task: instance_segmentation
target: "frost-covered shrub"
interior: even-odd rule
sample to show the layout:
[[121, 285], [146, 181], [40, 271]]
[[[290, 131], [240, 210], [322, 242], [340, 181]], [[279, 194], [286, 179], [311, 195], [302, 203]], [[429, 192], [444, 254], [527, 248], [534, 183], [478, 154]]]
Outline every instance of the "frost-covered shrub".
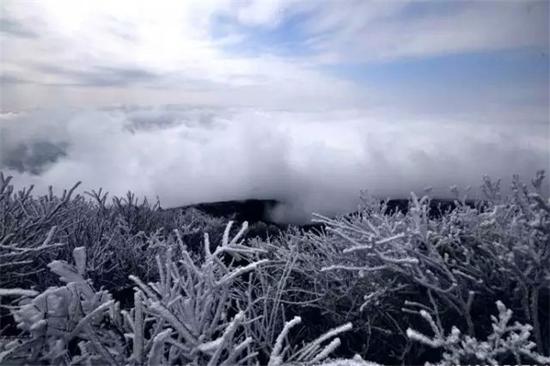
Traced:
[[491, 316], [492, 324], [492, 332], [484, 342], [468, 335], [463, 335], [457, 327], [453, 326], [450, 334], [446, 335], [440, 324], [437, 324], [427, 311], [421, 309], [420, 314], [429, 324], [434, 334], [431, 338], [412, 329], [407, 329], [407, 335], [413, 340], [433, 348], [443, 348], [442, 360], [437, 364], [444, 365], [481, 364], [499, 365], [504, 364], [522, 364], [535, 362], [541, 364], [550, 364], [550, 357], [545, 357], [536, 352], [536, 344], [530, 340], [531, 336], [532, 326], [518, 323], [509, 324], [512, 316], [512, 311], [506, 308], [502, 302], [497, 301], [498, 317]]
[[55, 276], [50, 275], [46, 265], [54, 258], [69, 260], [73, 249], [82, 246], [86, 248], [88, 259], [88, 275], [97, 285], [113, 288], [129, 286], [128, 274], [134, 274], [152, 280], [156, 275], [156, 264], [154, 258], [158, 251], [154, 248], [158, 241], [172, 235], [174, 229], [178, 229], [189, 250], [200, 251], [203, 232], [209, 232], [216, 241], [221, 239], [225, 226], [225, 222], [192, 209], [163, 210], [158, 203], [151, 204], [145, 199], [141, 202], [130, 192], [124, 197], [114, 197], [109, 205], [107, 193], [101, 190], [88, 192], [84, 195], [73, 195], [78, 183], [59, 197], [54, 194], [52, 187], [47, 195], [37, 197], [32, 195], [32, 186], [18, 191], [10, 184], [11, 178], [0, 173], [0, 268], [4, 274], [0, 278], [0, 286], [34, 286], [43, 289], [55, 283]]
[[[256, 365], [259, 345], [244, 331], [245, 324], [257, 322], [258, 318], [250, 318], [248, 308], [239, 309], [235, 300], [235, 284], [270, 261], [258, 258], [265, 252], [261, 249], [245, 246], [240, 240], [246, 229], [246, 225], [230, 240], [231, 222], [224, 232], [222, 243], [212, 251], [207, 233], [204, 242], [204, 258], [193, 259], [181, 240], [173, 247], [168, 246], [165, 254], [156, 256], [159, 274], [158, 281], [145, 284], [138, 277], [130, 276], [136, 284], [134, 307], [123, 311], [107, 291], [95, 291], [89, 281], [85, 279], [86, 265], [85, 248], [80, 247], [73, 250], [74, 266], [64, 261], [54, 261], [48, 266], [66, 286], [52, 287], [40, 293], [18, 289], [2, 290], [0, 294], [26, 296], [12, 311], [17, 325], [28, 338], [1, 344], [0, 361], [45, 362], [55, 364], [79, 363], [157, 365], [165, 364], [220, 365]], [[270, 348], [269, 364], [274, 366], [295, 362], [305, 365], [317, 364], [329, 356], [340, 344], [337, 335], [350, 329], [350, 323], [329, 331], [310, 342], [295, 347], [283, 345], [290, 329], [301, 320], [296, 317], [286, 324]], [[172, 255], [176, 250], [180, 259], [176, 260]]]
[[0, 278], [0, 287], [10, 284], [35, 284], [46, 264], [63, 250], [65, 233], [71, 230], [74, 223], [69, 206], [71, 202], [72, 195], [79, 183], [58, 197], [50, 189], [49, 194], [36, 198], [32, 197], [33, 186], [16, 192], [10, 182], [12, 177], [5, 177], [0, 171], [0, 269], [3, 274]]
[[[258, 241], [248, 244], [264, 248], [267, 252], [266, 256], [271, 259], [271, 263], [256, 271], [255, 282], [249, 286], [249, 295], [241, 297], [254, 299], [254, 308], [260, 314], [271, 314], [262, 321], [263, 327], [254, 327], [254, 332], [270, 343], [279, 331], [280, 323], [299, 313], [304, 326], [301, 332], [302, 337], [315, 337], [326, 330], [344, 323], [353, 322], [356, 335], [363, 328], [367, 328], [363, 315], [359, 310], [361, 297], [372, 288], [369, 283], [352, 274], [332, 271], [320, 272], [322, 267], [339, 261], [341, 247], [331, 246], [332, 241], [325, 241], [326, 235], [297, 230], [290, 230], [268, 241]], [[345, 336], [341, 338], [343, 345], [340, 349], [347, 355], [362, 351], [368, 339], [362, 336], [359, 338]], [[323, 240], [322, 245], [318, 245], [318, 240]]]
[[[501, 193], [499, 183], [484, 179], [485, 201], [470, 206], [455, 188], [455, 206], [437, 215], [430, 215], [430, 198], [411, 195], [409, 210], [390, 212], [386, 204], [366, 197], [358, 213], [339, 218], [314, 217], [324, 228], [317, 231], [288, 230], [276, 236], [246, 238], [246, 226], [234, 228], [195, 210], [165, 210], [129, 195], [108, 205], [103, 192], [90, 192], [91, 197], [76, 195], [34, 197], [25, 190], [16, 194], [3, 176], [0, 200], [0, 269], [9, 276], [1, 278], [0, 299], [13, 318], [2, 317], [3, 324], [19, 326], [19, 340], [0, 338], [0, 360], [69, 364], [244, 364], [372, 365], [362, 358], [387, 363], [519, 362], [546, 362], [549, 351], [550, 257], [550, 202], [541, 192], [543, 173], [536, 176], [530, 190], [515, 177], [510, 194]], [[13, 334], [13, 327], [0, 329], [0, 336]], [[495, 301], [499, 309], [499, 316], [490, 318]], [[518, 323], [510, 325], [511, 310]], [[40, 272], [27, 275], [29, 268]], [[121, 297], [120, 286], [127, 292]]]
[[[371, 286], [364, 291], [361, 308], [369, 313], [384, 303], [383, 317], [390, 319], [379, 333], [382, 338], [387, 330], [391, 330], [391, 336], [400, 335], [404, 358], [412, 346], [405, 340], [409, 319], [403, 314], [396, 320], [395, 308], [396, 300], [407, 314], [426, 308], [440, 314], [442, 324], [464, 326], [470, 336], [485, 334], [490, 328], [484, 319], [488, 318], [487, 304], [503, 298], [521, 315], [521, 321], [533, 323], [533, 331], [539, 352], [548, 354], [548, 332], [550, 321], [543, 309], [548, 307], [550, 271], [550, 202], [539, 194], [543, 176], [541, 171], [533, 181], [534, 191], [530, 191], [515, 178], [510, 196], [504, 196], [500, 192], [498, 184], [485, 179], [483, 189], [487, 194], [487, 201], [473, 208], [465, 204], [465, 199], [456, 201], [456, 208], [436, 220], [429, 217], [429, 197], [418, 198], [412, 193], [409, 210], [406, 214], [399, 212], [388, 215], [384, 206], [370, 203], [356, 215], [333, 220], [317, 215], [317, 220], [327, 225], [327, 235], [312, 238], [322, 250], [342, 248], [332, 265], [324, 265], [323, 272], [352, 273], [355, 278], [362, 278]], [[358, 301], [351, 290], [350, 302]]]
[[[240, 338], [234, 334], [244, 320], [245, 314], [240, 310], [230, 322], [231, 302], [233, 295], [234, 281], [257, 267], [266, 263], [266, 259], [258, 259], [259, 251], [245, 246], [238, 242], [246, 229], [245, 225], [233, 239], [229, 238], [231, 224], [226, 228], [221, 245], [212, 250], [208, 234], [204, 237], [204, 258], [195, 261], [182, 242], [178, 242], [181, 260], [175, 262], [172, 258], [172, 248], [168, 248], [166, 255], [162, 258], [158, 256], [159, 281], [147, 285], [135, 277], [131, 276], [145, 296], [144, 303], [145, 311], [164, 321], [172, 330], [166, 334], [163, 342], [173, 344], [167, 362], [177, 360], [188, 362], [217, 364], [221, 355], [237, 348], [239, 352], [226, 356], [234, 362], [248, 346], [251, 340], [246, 338]], [[237, 256], [247, 263], [242, 265], [233, 264]], [[226, 332], [220, 333], [220, 329], [226, 328]]]
[[[253, 276], [249, 276], [246, 282], [239, 283], [237, 299], [240, 307], [246, 307], [248, 315], [259, 320], [246, 327], [246, 332], [259, 346], [260, 356], [267, 362], [274, 343], [286, 320], [298, 314], [305, 315], [306, 305], [314, 303], [321, 295], [317, 293], [314, 287], [315, 277], [318, 271], [309, 271], [307, 266], [308, 252], [303, 250], [300, 246], [295, 233], [289, 233], [264, 241], [256, 238], [248, 242], [248, 246], [262, 250], [264, 258], [270, 259], [268, 263], [256, 269]], [[304, 326], [304, 332], [310, 325], [305, 319]], [[322, 332], [310, 334], [314, 337]]]
[[27, 338], [18, 339], [7, 343], [3, 343], [0, 353], [0, 362], [7, 360], [19, 359], [28, 362], [46, 362], [50, 364], [64, 364], [70, 362], [72, 357], [70, 349], [72, 343], [77, 342], [82, 352], [89, 352], [98, 356], [90, 357], [90, 360], [102, 358], [112, 363], [117, 363], [117, 359], [112, 356], [113, 350], [123, 355], [124, 345], [110, 327], [103, 322], [109, 318], [109, 314], [115, 314], [119, 311], [110, 294], [106, 291], [95, 291], [85, 277], [86, 256], [84, 248], [80, 247], [73, 251], [76, 266], [71, 265], [64, 261], [57, 260], [50, 263], [48, 268], [67, 284], [60, 287], [51, 287], [34, 297], [22, 299], [12, 311], [13, 316], [17, 326]]

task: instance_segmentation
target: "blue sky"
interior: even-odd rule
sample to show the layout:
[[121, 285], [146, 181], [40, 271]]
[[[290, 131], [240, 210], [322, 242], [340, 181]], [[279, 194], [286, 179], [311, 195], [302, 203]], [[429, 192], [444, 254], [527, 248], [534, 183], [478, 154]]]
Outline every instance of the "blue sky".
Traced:
[[335, 75], [368, 84], [441, 86], [447, 88], [453, 88], [470, 87], [474, 85], [491, 87], [495, 86], [499, 87], [517, 84], [543, 84], [547, 82], [549, 75], [548, 56], [541, 51], [529, 49], [519, 49], [515, 50], [503, 50], [487, 52], [478, 51], [464, 54], [436, 56], [425, 59], [397, 60], [382, 62], [328, 65], [324, 68]]
[[241, 25], [236, 18], [221, 14], [215, 17], [210, 28], [211, 36], [215, 39], [219, 39], [225, 37], [229, 33], [238, 33], [243, 37], [241, 41], [225, 46], [224, 50], [231, 54], [238, 54], [252, 56], [264, 53], [269, 53], [286, 57], [305, 57], [314, 55], [315, 51], [308, 47], [307, 42], [308, 38], [304, 30], [304, 24], [309, 18], [307, 14], [300, 13], [296, 14], [290, 14], [273, 27], [264, 27], [256, 25]]

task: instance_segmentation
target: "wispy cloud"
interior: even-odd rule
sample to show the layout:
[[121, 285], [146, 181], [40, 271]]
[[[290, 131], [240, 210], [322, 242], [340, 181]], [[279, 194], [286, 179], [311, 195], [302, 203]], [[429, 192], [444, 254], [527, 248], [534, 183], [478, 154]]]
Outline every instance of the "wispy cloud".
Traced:
[[311, 36], [309, 42], [313, 44], [327, 62], [352, 61], [380, 61], [401, 58], [418, 58], [470, 52], [485, 52], [496, 50], [531, 47], [544, 51], [548, 46], [548, 2], [536, 2], [532, 1], [520, 2], [511, 1], [495, 2], [466, 1], [452, 2], [390, 2], [373, 6], [373, 2], [355, 1], [341, 7], [339, 2], [330, 2], [330, 7], [321, 7], [309, 19], [306, 28]]
[[[548, 2], [378, 2], [349, 0], [343, 1], [220, 1], [191, 1], [172, 3], [101, 1], [83, 4], [68, 1], [60, 3], [6, 1], [2, 3], [2, 70], [3, 108], [51, 106], [50, 95], [57, 90], [69, 104], [101, 105], [105, 94], [118, 95], [121, 102], [144, 103], [151, 100], [162, 100], [161, 92], [140, 91], [147, 88], [167, 89], [163, 95], [171, 101], [176, 94], [180, 100], [188, 99], [217, 104], [228, 94], [239, 95], [238, 99], [285, 107], [296, 101], [318, 98], [319, 103], [338, 106], [369, 103], [373, 90], [384, 86], [384, 81], [366, 84], [328, 72], [320, 66], [329, 65], [344, 70], [349, 63], [382, 62], [399, 59], [432, 57], [450, 54], [524, 48], [528, 47], [548, 52]], [[13, 82], [23, 80], [50, 87], [19, 85]], [[69, 89], [79, 86], [97, 89], [84, 91]], [[274, 96], [273, 90], [283, 91]], [[125, 87], [135, 88], [130, 93]]]
[[[326, 100], [343, 100], [338, 95], [350, 95], [356, 92], [352, 83], [329, 76], [311, 68], [306, 62], [293, 62], [275, 56], [256, 55], [252, 57], [227, 54], [218, 40], [212, 39], [209, 31], [214, 15], [231, 8], [230, 2], [216, 2], [207, 7], [201, 2], [184, 2], [177, 4], [142, 2], [99, 2], [91, 6], [69, 2], [50, 7], [47, 3], [14, 2], [2, 2], [4, 17], [14, 24], [24, 24], [41, 37], [23, 40], [19, 37], [3, 34], [2, 73], [11, 77], [46, 85], [58, 85], [57, 89], [48, 88], [46, 93], [34, 85], [25, 92], [11, 90], [4, 85], [3, 107], [34, 106], [45, 96], [44, 105], [52, 104], [46, 99], [55, 90], [65, 95], [77, 95], [83, 92], [71, 92], [66, 88], [76, 86], [97, 87], [95, 97], [89, 98], [88, 105], [101, 104], [103, 93], [119, 94], [122, 102], [132, 99], [139, 103], [151, 100], [149, 91], [140, 95], [139, 88], [169, 88], [165, 96], [176, 93], [181, 101], [197, 88], [192, 84], [199, 84], [202, 90], [209, 88], [204, 94], [193, 97], [216, 103], [227, 93], [238, 94], [242, 100], [259, 98], [259, 90], [265, 104], [273, 99], [271, 89], [285, 90], [288, 95], [287, 102], [302, 96], [311, 98], [319, 93], [327, 96]], [[87, 103], [80, 98], [67, 98], [67, 103]], [[130, 86], [137, 88], [130, 93], [119, 88]]]
[[[158, 80], [160, 76], [150, 71], [134, 67], [114, 67], [98, 66], [90, 68], [74, 68], [65, 66], [53, 65], [49, 64], [40, 64], [28, 65], [34, 70], [43, 73], [46, 80], [54, 78], [53, 82], [44, 81], [43, 84], [48, 84], [62, 86], [78, 86], [101, 87], [124, 86], [135, 86], [141, 84]], [[40, 83], [39, 79], [34, 82]]]
[[10, 19], [0, 18], [0, 32], [7, 34], [9, 36], [19, 37], [26, 38], [37, 38], [38, 34], [33, 31], [29, 28], [23, 24], [14, 20]]

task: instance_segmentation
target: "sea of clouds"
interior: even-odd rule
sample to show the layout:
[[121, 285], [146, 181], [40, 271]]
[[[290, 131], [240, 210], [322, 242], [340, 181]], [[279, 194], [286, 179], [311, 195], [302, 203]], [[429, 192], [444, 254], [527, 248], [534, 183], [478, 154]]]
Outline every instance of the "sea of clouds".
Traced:
[[119, 196], [129, 190], [152, 199], [159, 198], [163, 207], [175, 207], [194, 203], [254, 198], [275, 199], [283, 203], [272, 214], [276, 220], [291, 222], [307, 220], [313, 212], [332, 214], [355, 210], [361, 189], [380, 197], [407, 197], [410, 191], [420, 192], [426, 187], [432, 187], [432, 196], [449, 197], [449, 185], [473, 186], [472, 196], [476, 196], [483, 175], [508, 179], [516, 173], [528, 180], [536, 171], [550, 167], [549, 129], [547, 124], [522, 125], [435, 117], [431, 118], [380, 115], [360, 109], [320, 110], [305, 112], [269, 109], [191, 107], [174, 105], [158, 107], [118, 107], [99, 109], [38, 110], [20, 113], [5, 113], [0, 116], [0, 171], [13, 176], [16, 187], [35, 184], [37, 192], [43, 192], [52, 184], [57, 192], [82, 180], [81, 191], [102, 188]]

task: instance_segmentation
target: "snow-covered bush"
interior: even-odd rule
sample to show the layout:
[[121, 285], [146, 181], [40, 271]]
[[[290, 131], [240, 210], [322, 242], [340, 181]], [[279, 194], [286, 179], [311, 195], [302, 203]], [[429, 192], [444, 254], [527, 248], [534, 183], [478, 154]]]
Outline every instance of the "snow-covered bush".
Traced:
[[[412, 313], [419, 309], [431, 309], [441, 316], [437, 323], [463, 325], [471, 337], [488, 332], [488, 326], [483, 319], [488, 318], [487, 304], [503, 298], [522, 316], [521, 321], [533, 323], [533, 331], [539, 352], [548, 354], [549, 320], [543, 309], [548, 307], [550, 272], [550, 202], [539, 194], [544, 175], [541, 171], [533, 181], [532, 192], [515, 177], [510, 196], [501, 195], [499, 185], [486, 178], [483, 187], [488, 199], [474, 208], [465, 204], [465, 199], [455, 201], [456, 208], [437, 219], [430, 218], [429, 197], [418, 198], [412, 193], [408, 213], [396, 212], [389, 214], [383, 204], [369, 204], [356, 215], [337, 219], [316, 216], [317, 220], [327, 226], [327, 235], [314, 238], [320, 248], [341, 248], [341, 255], [333, 264], [324, 266], [322, 271], [337, 272], [344, 276], [348, 272], [370, 284], [371, 288], [364, 292], [360, 309], [370, 312], [381, 303], [390, 304], [385, 316], [395, 318], [394, 308], [395, 300], [400, 301], [403, 312]], [[399, 333], [402, 338], [406, 337], [406, 317], [401, 315], [402, 322], [391, 320], [392, 335]], [[408, 352], [412, 346], [404, 340], [404, 351]], [[541, 316], [545, 317], [543, 325]]]
[[67, 207], [70, 203], [72, 195], [79, 183], [58, 197], [50, 190], [49, 194], [36, 198], [32, 197], [33, 186], [16, 192], [10, 182], [12, 177], [5, 177], [0, 171], [0, 269], [3, 274], [0, 278], [0, 287], [10, 284], [34, 284], [38, 278], [37, 274], [44, 270], [44, 266], [63, 249], [63, 242], [55, 240], [63, 236], [66, 231], [71, 230], [74, 222]]
[[[262, 344], [255, 344], [251, 337], [246, 336], [245, 324], [260, 321], [248, 315], [249, 308], [240, 309], [235, 306], [238, 286], [234, 283], [270, 262], [259, 258], [265, 251], [245, 245], [240, 241], [247, 227], [246, 222], [233, 238], [229, 238], [232, 222], [226, 227], [221, 244], [212, 251], [207, 233], [204, 238], [204, 257], [194, 259], [180, 239], [175, 247], [166, 242], [165, 254], [156, 256], [159, 276], [158, 281], [146, 284], [135, 276], [129, 276], [136, 284], [133, 307], [129, 310], [121, 310], [108, 291], [94, 291], [90, 280], [85, 279], [86, 269], [86, 249], [80, 246], [73, 251], [75, 266], [59, 260], [50, 263], [49, 267], [66, 285], [59, 287], [51, 287], [41, 293], [21, 289], [1, 290], [0, 295], [23, 296], [18, 305], [11, 309], [17, 326], [27, 338], [4, 343], [0, 346], [0, 361], [45, 362], [55, 364], [83, 363], [155, 365], [180, 363], [198, 365], [242, 365], [255, 364]], [[337, 335], [350, 329], [351, 323], [328, 331], [315, 340], [298, 347], [282, 346], [290, 329], [301, 321], [297, 316], [293, 321], [287, 323], [270, 348], [269, 363], [275, 365], [292, 362], [308, 365], [317, 364], [329, 356], [340, 344]], [[179, 261], [174, 258], [174, 251], [178, 252]]]
[[[366, 196], [358, 213], [338, 218], [314, 217], [323, 228], [314, 232], [292, 228], [274, 237], [246, 239], [247, 224], [234, 228], [195, 210], [163, 210], [130, 194], [107, 205], [107, 196], [100, 191], [81, 196], [69, 191], [59, 198], [52, 194], [36, 198], [26, 190], [15, 193], [7, 178], [0, 176], [0, 276], [1, 327], [0, 334], [0, 361], [63, 364], [130, 364], [253, 365], [257, 364], [372, 365], [363, 358], [383, 363], [452, 363], [548, 362], [550, 331], [550, 253], [550, 201], [540, 193], [544, 176], [541, 172], [533, 180], [531, 190], [514, 177], [510, 195], [500, 191], [500, 183], [485, 179], [482, 188], [488, 198], [473, 205], [455, 188], [455, 206], [434, 216], [431, 211], [430, 198], [411, 195], [409, 210], [389, 212], [387, 204]], [[491, 314], [495, 302], [499, 311], [497, 318]], [[118, 287], [130, 292], [121, 296]], [[510, 325], [512, 311], [517, 322]]]
[[27, 338], [18, 339], [7, 343], [3, 343], [0, 352], [0, 362], [7, 360], [20, 359], [30, 362], [45, 362], [51, 364], [63, 364], [68, 363], [73, 359], [70, 351], [71, 343], [77, 342], [83, 354], [90, 353], [90, 360], [99, 359], [106, 360], [112, 363], [117, 363], [117, 358], [113, 358], [113, 351], [118, 351], [123, 355], [124, 343], [119, 340], [112, 328], [105, 325], [104, 321], [112, 315], [119, 313], [116, 305], [108, 291], [95, 291], [85, 278], [86, 256], [84, 248], [80, 246], [73, 251], [75, 266], [71, 265], [64, 261], [57, 260], [50, 263], [48, 268], [67, 284], [59, 287], [51, 287], [33, 297], [26, 297], [19, 301], [19, 306], [12, 308], [12, 313], [17, 326]]
[[546, 364], [550, 363], [550, 357], [544, 357], [535, 351], [536, 344], [530, 340], [532, 327], [528, 325], [519, 323], [509, 324], [512, 316], [512, 311], [506, 308], [502, 302], [497, 301], [498, 317], [491, 316], [492, 324], [492, 332], [484, 342], [468, 335], [463, 335], [457, 327], [453, 326], [450, 334], [446, 336], [443, 330], [426, 310], [420, 310], [420, 314], [429, 324], [434, 334], [431, 338], [412, 329], [407, 329], [407, 334], [411, 339], [433, 348], [440, 348], [444, 350], [442, 360], [437, 364], [444, 365], [477, 364], [485, 364], [496, 365], [513, 363], [517, 364], [532, 363]]
[[225, 220], [214, 218], [193, 209], [162, 210], [158, 203], [151, 204], [145, 199], [140, 202], [131, 192], [124, 197], [113, 197], [111, 205], [107, 199], [109, 195], [101, 190], [88, 192], [84, 195], [74, 194], [78, 184], [63, 192], [59, 198], [50, 187], [49, 194], [37, 197], [32, 195], [33, 186], [16, 191], [10, 182], [13, 177], [6, 177], [0, 172], [0, 269], [4, 273], [0, 278], [0, 286], [34, 286], [43, 290], [55, 282], [55, 276], [50, 275], [46, 265], [54, 258], [69, 260], [73, 249], [82, 246], [86, 248], [88, 260], [88, 276], [97, 284], [111, 289], [129, 286], [128, 273], [151, 279], [156, 277], [155, 243], [173, 234], [173, 230], [177, 228], [190, 250], [200, 251], [203, 232], [209, 232], [216, 240], [220, 240], [225, 226]]

